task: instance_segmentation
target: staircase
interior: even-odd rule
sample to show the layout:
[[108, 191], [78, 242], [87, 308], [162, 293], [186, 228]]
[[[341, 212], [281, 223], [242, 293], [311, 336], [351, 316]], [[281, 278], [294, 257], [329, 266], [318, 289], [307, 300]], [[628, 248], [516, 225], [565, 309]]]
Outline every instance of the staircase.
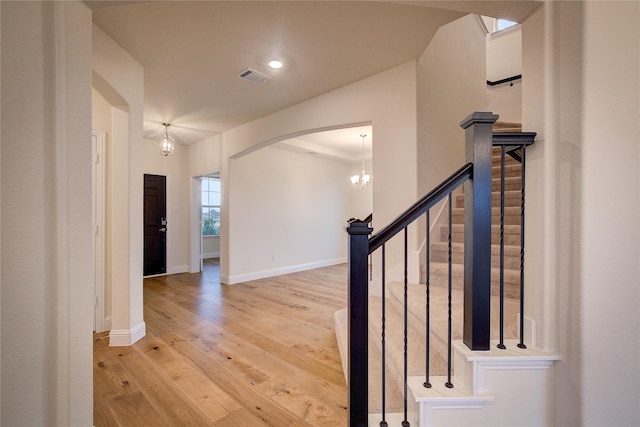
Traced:
[[[520, 284], [521, 207], [521, 164], [509, 156], [505, 156], [505, 171], [504, 254], [504, 273], [505, 295], [509, 298], [519, 298]], [[500, 257], [500, 147], [493, 147], [492, 174], [492, 198], [491, 267], [492, 295], [499, 295]], [[464, 236], [464, 194], [460, 193], [454, 196], [454, 206], [452, 210], [452, 270], [453, 288], [461, 290], [463, 286]], [[440, 226], [439, 241], [431, 244], [430, 284], [434, 286], [448, 287], [448, 241], [449, 225]], [[494, 132], [521, 132], [521, 125], [512, 123], [505, 123], [497, 122], [494, 126]], [[426, 284], [426, 264], [421, 264], [420, 283]]]
[[[506, 161], [508, 174], [505, 180], [508, 190], [504, 193], [507, 203], [505, 211], [506, 234], [505, 259], [505, 339], [517, 339], [520, 281], [520, 209], [521, 187], [520, 182], [521, 164], [509, 157]], [[431, 335], [430, 374], [436, 376], [445, 376], [447, 371], [448, 337], [448, 241], [449, 225], [442, 225], [440, 231], [440, 242], [431, 243], [430, 283], [431, 323]], [[386, 388], [386, 407], [389, 412], [401, 412], [404, 406], [402, 395], [403, 383], [396, 380], [403, 378], [403, 324], [404, 286], [400, 281], [387, 284], [388, 294], [385, 314], [386, 320], [388, 378], [392, 379]], [[426, 303], [426, 264], [421, 266], [421, 284], [408, 284], [408, 341], [414, 348], [409, 352], [408, 375], [413, 376], [425, 375], [425, 362], [421, 357], [425, 352], [425, 338], [422, 332], [426, 329], [425, 307]], [[452, 211], [452, 301], [453, 309], [452, 340], [462, 340], [464, 245], [464, 193], [454, 197], [455, 205]], [[500, 150], [497, 146], [493, 151], [493, 186], [492, 203], [494, 212], [492, 216], [492, 309], [492, 337], [499, 338], [499, 314], [500, 218]], [[371, 360], [378, 359], [381, 352], [382, 316], [382, 302], [380, 297], [369, 297], [369, 329]], [[381, 412], [381, 393], [371, 393], [369, 401], [369, 410], [374, 413]], [[370, 376], [370, 389], [381, 379]]]
[[[389, 425], [403, 425], [405, 406], [409, 423], [414, 426], [451, 425], [545, 425], [550, 417], [543, 396], [549, 382], [549, 369], [556, 357], [533, 349], [520, 349], [514, 339], [518, 336], [520, 304], [520, 277], [521, 167], [519, 162], [506, 155], [505, 161], [504, 260], [504, 337], [507, 350], [496, 350], [497, 341], [492, 343], [489, 352], [472, 352], [461, 342], [463, 326], [464, 220], [464, 193], [453, 196], [452, 224], [440, 227], [440, 241], [431, 243], [429, 272], [430, 352], [428, 375], [426, 371], [426, 267], [422, 265], [421, 284], [406, 284], [398, 282], [386, 283], [386, 299], [369, 296], [369, 389], [368, 400], [370, 426], [379, 426], [382, 419]], [[491, 265], [491, 340], [499, 338], [500, 284], [500, 147], [493, 150]], [[343, 360], [346, 367], [346, 309], [336, 313], [336, 332]], [[449, 296], [448, 292], [449, 248], [448, 240], [450, 231], [452, 241], [451, 342], [449, 338]], [[383, 329], [381, 320], [385, 317], [385, 392], [382, 398], [381, 358]], [[407, 324], [407, 350], [405, 362], [405, 340], [404, 333], [405, 315]], [[501, 128], [508, 132], [521, 131], [508, 125]], [[448, 377], [449, 360], [452, 365], [452, 378]], [[427, 376], [432, 388], [423, 387]], [[517, 387], [509, 382], [518, 377]], [[454, 388], [444, 387], [450, 380]], [[404, 383], [405, 364], [408, 377]], [[406, 402], [404, 397], [405, 386], [408, 392]]]

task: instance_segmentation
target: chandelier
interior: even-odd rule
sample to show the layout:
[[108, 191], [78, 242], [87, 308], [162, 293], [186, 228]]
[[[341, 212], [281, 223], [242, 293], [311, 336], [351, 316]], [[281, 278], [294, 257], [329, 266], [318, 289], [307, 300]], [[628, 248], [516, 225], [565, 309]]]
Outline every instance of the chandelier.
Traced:
[[168, 135], [168, 127], [171, 124], [165, 123], [161, 123], [165, 127], [164, 131], [164, 135], [161, 137], [159, 145], [161, 153], [165, 157], [173, 153], [175, 146], [175, 142], [174, 138]]
[[361, 134], [360, 136], [362, 139], [362, 158], [363, 156], [362, 165], [362, 169], [360, 174], [352, 175], [350, 179], [352, 184], [357, 187], [365, 188], [371, 179], [371, 175], [366, 173], [365, 168], [365, 140], [366, 134]]

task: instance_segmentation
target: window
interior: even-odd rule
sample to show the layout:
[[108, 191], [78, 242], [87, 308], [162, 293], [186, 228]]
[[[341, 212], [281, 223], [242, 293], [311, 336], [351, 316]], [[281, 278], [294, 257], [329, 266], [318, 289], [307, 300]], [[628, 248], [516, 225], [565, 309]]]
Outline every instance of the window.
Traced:
[[517, 25], [517, 22], [509, 21], [511, 20], [501, 19], [496, 19], [495, 24], [495, 31], [498, 31]]
[[201, 197], [202, 219], [202, 236], [216, 236], [220, 234], [220, 179], [213, 177], [203, 177], [201, 180]]

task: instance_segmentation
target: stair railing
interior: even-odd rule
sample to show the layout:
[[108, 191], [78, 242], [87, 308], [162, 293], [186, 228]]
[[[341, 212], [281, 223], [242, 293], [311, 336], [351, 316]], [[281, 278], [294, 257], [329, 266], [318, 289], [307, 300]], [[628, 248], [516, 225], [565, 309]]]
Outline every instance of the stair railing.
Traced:
[[499, 302], [500, 318], [499, 322], [500, 328], [500, 335], [497, 347], [501, 349], [506, 349], [504, 342], [504, 300], [505, 296], [504, 283], [504, 259], [505, 189], [506, 154], [510, 155], [514, 159], [521, 164], [520, 181], [521, 192], [520, 203], [520, 262], [519, 266], [520, 274], [520, 305], [519, 342], [517, 346], [522, 349], [526, 348], [524, 342], [525, 286], [524, 271], [525, 237], [525, 198], [526, 150], [527, 146], [533, 144], [536, 134], [532, 132], [507, 132], [503, 133], [494, 133], [493, 138], [493, 147], [500, 147], [500, 264], [499, 270], [500, 274], [499, 283], [500, 295]]
[[[452, 388], [451, 320], [452, 256], [451, 233], [452, 192], [464, 184], [465, 199], [464, 226], [464, 306], [463, 341], [472, 351], [489, 350], [490, 342], [491, 255], [492, 173], [492, 145], [501, 145], [501, 156], [508, 154], [524, 163], [527, 145], [532, 144], [535, 133], [493, 134], [492, 127], [498, 116], [488, 112], [475, 112], [460, 123], [465, 130], [466, 164], [374, 236], [368, 238], [373, 230], [366, 221], [352, 220], [346, 230], [349, 235], [348, 288], [348, 386], [349, 426], [368, 426], [368, 258], [377, 248], [382, 250], [382, 414], [381, 427], [387, 427], [385, 408], [385, 270], [385, 244], [400, 232], [404, 232], [404, 413], [403, 427], [408, 427], [407, 382], [407, 288], [408, 284], [407, 263], [408, 254], [407, 241], [408, 226], [424, 215], [427, 222], [427, 242], [429, 238], [429, 209], [445, 197], [449, 197], [449, 210], [448, 333], [448, 369], [446, 386]], [[426, 299], [426, 326], [425, 387], [430, 388], [429, 371], [429, 272], [427, 268]], [[522, 176], [522, 215], [524, 215], [524, 170]], [[522, 237], [521, 275], [523, 271], [524, 237]], [[501, 181], [504, 182], [504, 159], [502, 163]], [[521, 277], [521, 294], [524, 295], [523, 284], [525, 280]], [[501, 227], [501, 247], [503, 248], [503, 227]], [[521, 346], [523, 333], [521, 321]], [[521, 305], [521, 319], [524, 311]]]

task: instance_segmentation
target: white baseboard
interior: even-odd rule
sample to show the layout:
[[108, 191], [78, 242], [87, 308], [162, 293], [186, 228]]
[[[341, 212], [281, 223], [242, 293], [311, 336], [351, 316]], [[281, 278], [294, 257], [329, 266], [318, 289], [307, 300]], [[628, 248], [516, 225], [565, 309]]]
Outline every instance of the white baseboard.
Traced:
[[133, 344], [145, 336], [146, 332], [146, 326], [144, 320], [131, 329], [125, 330], [111, 330], [109, 336], [109, 346], [128, 346]]
[[345, 263], [347, 262], [346, 258], [336, 258], [334, 259], [326, 260], [303, 264], [289, 266], [268, 270], [264, 270], [255, 272], [221, 277], [222, 283], [229, 284], [234, 284], [239, 283], [287, 274], [303, 271]]
[[182, 265], [178, 266], [170, 267], [167, 273], [168, 274], [173, 274], [184, 273], [188, 271], [188, 266], [186, 265]]
[[110, 315], [104, 318], [101, 324], [97, 325], [96, 326], [96, 330], [93, 332], [98, 333], [105, 332], [110, 330], [111, 329], [112, 321], [112, 316]]
[[218, 258], [220, 257], [220, 253], [219, 251], [217, 252], [203, 253], [202, 258], [205, 259], [214, 258]]
[[144, 278], [148, 278], [159, 277], [168, 275], [172, 274], [176, 274], [188, 272], [188, 265], [181, 265], [177, 266], [169, 267], [166, 273], [155, 274], [153, 275], [148, 275], [144, 276]]

